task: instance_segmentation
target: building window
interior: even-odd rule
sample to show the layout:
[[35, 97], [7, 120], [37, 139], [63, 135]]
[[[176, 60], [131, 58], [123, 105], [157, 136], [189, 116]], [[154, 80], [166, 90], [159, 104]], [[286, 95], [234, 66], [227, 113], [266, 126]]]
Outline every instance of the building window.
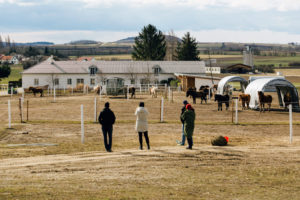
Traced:
[[91, 79], [90, 80], [90, 85], [95, 85], [95, 79], [93, 78]]
[[72, 79], [67, 79], [67, 83], [68, 85], [72, 85]]
[[60, 79], [56, 78], [54, 80], [54, 85], [59, 85], [59, 80]]
[[131, 79], [131, 84], [135, 84], [135, 79]]
[[159, 72], [160, 72], [160, 68], [156, 67], [155, 69], [154, 67], [154, 75], [157, 76], [158, 76]]
[[158, 76], [161, 71], [161, 69], [159, 65], [156, 65], [152, 67], [153, 72], [155, 76]]
[[35, 78], [37, 79], [34, 79], [34, 85], [37, 86], [39, 85], [39, 79]]
[[77, 84], [84, 84], [84, 79], [77, 79]]
[[98, 69], [95, 67], [90, 67], [90, 75], [95, 75], [97, 73]]

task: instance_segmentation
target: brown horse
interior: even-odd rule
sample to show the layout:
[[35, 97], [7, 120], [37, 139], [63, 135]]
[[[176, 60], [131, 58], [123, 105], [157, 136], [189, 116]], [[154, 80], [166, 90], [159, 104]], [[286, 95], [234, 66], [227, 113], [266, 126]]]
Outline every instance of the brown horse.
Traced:
[[99, 95], [102, 89], [102, 88], [101, 84], [100, 86], [95, 86], [94, 88], [94, 92]]
[[289, 105], [290, 105], [292, 100], [291, 97], [290, 93], [288, 93], [284, 95], [284, 101], [285, 109], [287, 109]]
[[32, 91], [35, 97], [36, 95], [36, 93], [40, 93], [40, 97], [44, 96], [43, 95], [43, 89], [40, 87], [34, 87], [30, 86], [29, 89], [29, 91]]
[[[128, 89], [128, 93], [131, 94], [131, 98], [136, 98], [135, 93], [136, 90], [135, 87], [129, 87]], [[127, 98], [127, 87], [123, 88], [125, 89], [125, 98]]]
[[265, 112], [265, 104], [268, 104], [268, 110], [270, 113], [270, 109], [272, 101], [272, 96], [270, 95], [263, 95], [265, 94], [261, 91], [259, 91], [258, 94], [259, 97], [260, 111], [261, 112], [263, 108], [263, 112]]
[[250, 95], [248, 94], [240, 94], [239, 97], [239, 101], [242, 101], [242, 109], [245, 110], [246, 109], [246, 105], [248, 110], [249, 109], [250, 97]]
[[189, 88], [186, 93], [186, 97], [187, 97], [191, 96], [193, 99], [193, 103], [196, 104], [196, 98], [201, 98], [201, 105], [204, 100], [206, 104], [207, 102], [208, 89], [207, 92], [203, 91], [201, 91], [197, 92], [195, 88]]

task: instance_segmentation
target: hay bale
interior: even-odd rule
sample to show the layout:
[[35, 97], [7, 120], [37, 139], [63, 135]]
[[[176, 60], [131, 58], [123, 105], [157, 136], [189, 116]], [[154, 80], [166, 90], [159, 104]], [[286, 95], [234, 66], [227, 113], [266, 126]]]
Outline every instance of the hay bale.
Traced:
[[226, 138], [222, 136], [217, 136], [219, 137], [215, 137], [212, 141], [211, 139], [211, 144], [214, 146], [226, 146], [228, 142], [227, 142]]

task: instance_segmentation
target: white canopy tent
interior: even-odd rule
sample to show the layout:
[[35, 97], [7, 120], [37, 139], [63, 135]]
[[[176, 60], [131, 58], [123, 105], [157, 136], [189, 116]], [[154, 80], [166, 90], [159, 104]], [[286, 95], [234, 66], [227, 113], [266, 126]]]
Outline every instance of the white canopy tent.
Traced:
[[259, 105], [259, 102], [258, 91], [267, 92], [277, 92], [280, 106], [284, 106], [284, 100], [283, 102], [284, 95], [288, 93], [291, 95], [293, 108], [299, 108], [299, 101], [298, 92], [294, 85], [288, 81], [279, 77], [277, 78], [267, 78], [259, 79], [255, 80], [248, 85], [246, 89], [245, 94], [250, 94], [251, 97], [249, 107], [253, 109], [257, 109]]
[[245, 79], [239, 76], [227, 76], [220, 80], [220, 82], [218, 84], [217, 94], [219, 94], [224, 95], [226, 91], [227, 86], [228, 88], [228, 83], [231, 82], [240, 82], [241, 87], [242, 91], [243, 92], [244, 92], [248, 83], [249, 82]]

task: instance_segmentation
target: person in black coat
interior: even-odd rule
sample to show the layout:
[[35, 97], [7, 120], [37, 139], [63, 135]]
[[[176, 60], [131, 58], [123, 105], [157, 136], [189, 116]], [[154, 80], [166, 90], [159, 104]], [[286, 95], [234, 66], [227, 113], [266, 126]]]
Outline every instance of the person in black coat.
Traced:
[[[176, 141], [178, 145], [184, 146], [185, 144], [186, 136], [185, 138], [184, 129], [184, 121], [180, 118], [182, 125], [182, 137], [181, 141], [178, 140]], [[186, 106], [188, 103], [187, 99], [186, 101], [185, 99], [183, 102], [184, 105], [181, 110], [181, 116], [186, 110]]]
[[[104, 136], [104, 142], [105, 148], [107, 152], [111, 152], [112, 144], [112, 139], [113, 125], [115, 122], [116, 117], [115, 116], [113, 112], [109, 109], [109, 102], [106, 102], [105, 105], [105, 107], [101, 112], [98, 119], [99, 122], [102, 126], [103, 138]], [[107, 144], [107, 136], [108, 134], [109, 141]]]

